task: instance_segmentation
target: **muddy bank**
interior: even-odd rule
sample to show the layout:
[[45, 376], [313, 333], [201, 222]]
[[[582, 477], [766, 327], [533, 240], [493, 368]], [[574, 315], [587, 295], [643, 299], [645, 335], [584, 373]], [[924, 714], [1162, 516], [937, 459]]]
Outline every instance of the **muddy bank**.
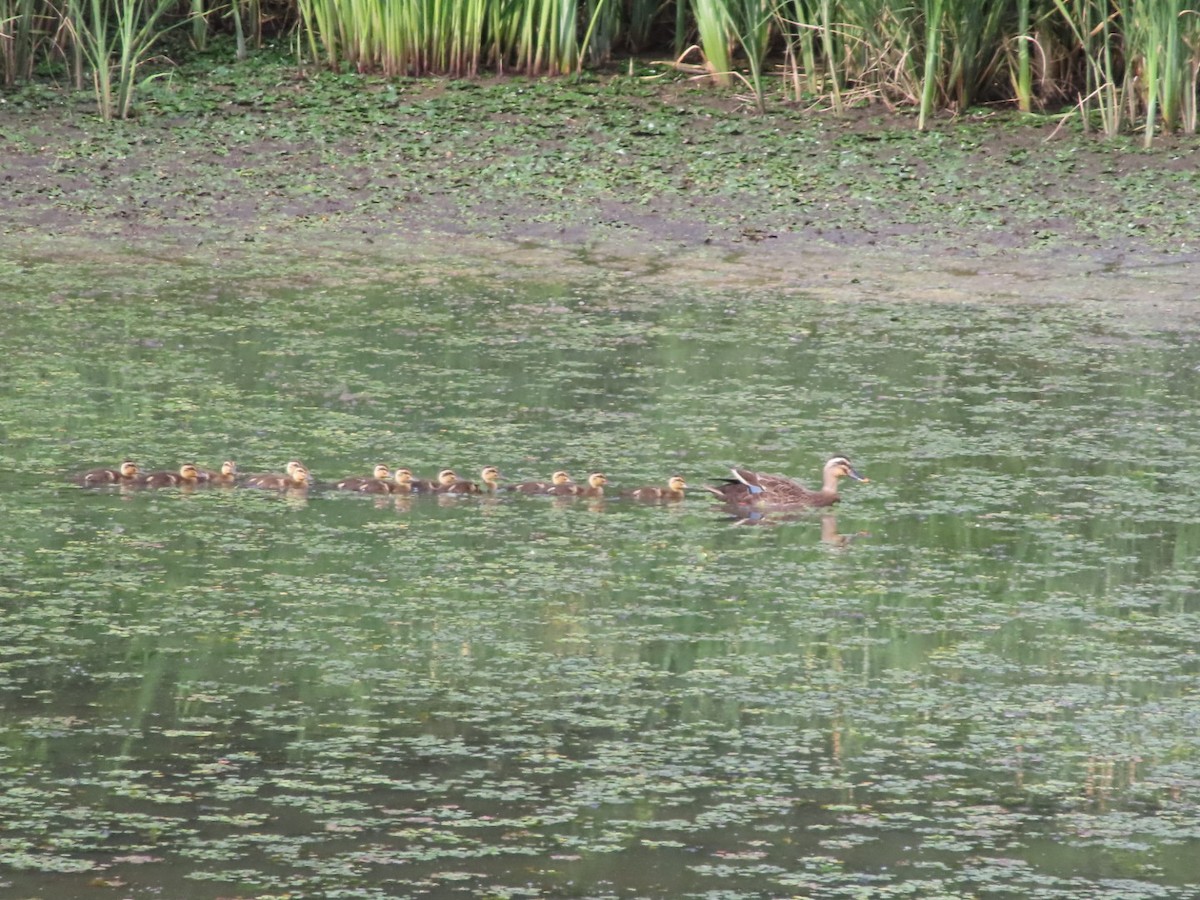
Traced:
[[1196, 138], [1165, 138], [1150, 152], [1134, 149], [1131, 138], [1105, 142], [1054, 121], [989, 114], [939, 122], [932, 133], [916, 133], [911, 119], [868, 109], [843, 118], [778, 106], [767, 116], [754, 115], [736, 98], [688, 83], [612, 75], [578, 81], [385, 81], [298, 71], [286, 62], [260, 59], [238, 66], [194, 67], [146, 92], [140, 119], [108, 124], [97, 121], [88, 98], [30, 91], [4, 97], [5, 152], [0, 160], [1, 242], [10, 256], [135, 254], [138, 259], [226, 266], [348, 254], [394, 263], [451, 255], [470, 261], [470, 270], [567, 272], [576, 267], [632, 276], [743, 286], [775, 284], [850, 296], [917, 288], [926, 297], [1105, 298], [1112, 277], [1145, 279], [1154, 302], [1186, 303], [1200, 238], [1200, 180]]

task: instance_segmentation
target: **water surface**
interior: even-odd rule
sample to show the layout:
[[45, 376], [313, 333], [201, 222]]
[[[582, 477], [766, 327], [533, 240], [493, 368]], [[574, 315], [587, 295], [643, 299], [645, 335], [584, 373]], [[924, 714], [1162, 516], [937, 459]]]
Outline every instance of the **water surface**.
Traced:
[[[1198, 896], [1200, 715], [1198, 711], [1200, 403], [1195, 335], [1094, 304], [933, 303], [913, 292], [839, 302], [797, 290], [670, 289], [653, 280], [565, 277], [513, 282], [394, 268], [388, 276], [243, 278], [184, 265], [150, 285], [85, 266], [30, 260], [9, 265], [5, 302], [0, 505], [2, 884], [11, 896], [126, 897], [649, 896]], [[825, 458], [846, 453], [873, 481], [847, 486], [837, 512], [738, 522], [698, 494], [677, 505], [516, 497], [399, 501], [312, 491], [306, 498], [246, 490], [84, 490], [66, 482], [70, 472], [134, 457], [150, 469], [235, 458], [245, 472], [277, 469], [298, 456], [325, 480], [368, 470], [374, 462], [472, 473], [496, 463], [510, 480], [603, 470], [620, 490], [681, 473], [697, 486], [738, 464], [815, 480]]]

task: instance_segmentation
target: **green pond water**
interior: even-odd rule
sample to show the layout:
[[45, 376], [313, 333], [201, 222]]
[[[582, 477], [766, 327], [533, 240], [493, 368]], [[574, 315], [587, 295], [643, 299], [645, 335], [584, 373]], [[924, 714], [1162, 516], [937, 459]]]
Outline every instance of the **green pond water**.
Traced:
[[[3, 267], [0, 385], [0, 895], [7, 897], [535, 897], [1200, 896], [1200, 347], [1187, 329], [1162, 329], [1103, 304], [928, 303], [919, 296], [820, 298], [796, 290], [672, 289], [633, 278], [471, 279], [403, 269], [249, 278], [166, 259], [152, 270], [9, 259]], [[815, 481], [825, 458], [846, 453], [872, 482], [846, 485], [837, 512], [739, 522], [697, 493], [677, 505], [519, 497], [396, 500], [313, 491], [306, 497], [239, 489], [129, 491], [75, 487], [70, 473], [134, 457], [147, 469], [234, 459], [249, 473], [303, 458], [319, 480], [366, 472], [374, 462], [472, 474], [493, 463], [511, 480], [604, 470], [618, 491], [680, 473], [699, 486], [738, 464]]]

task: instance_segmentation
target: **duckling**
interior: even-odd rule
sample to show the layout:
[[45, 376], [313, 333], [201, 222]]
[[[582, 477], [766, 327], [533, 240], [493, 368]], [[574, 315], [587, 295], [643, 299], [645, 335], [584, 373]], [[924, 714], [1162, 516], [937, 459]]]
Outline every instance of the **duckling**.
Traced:
[[290, 460], [285, 467], [285, 476], [282, 476], [277, 473], [258, 473], [247, 476], [243, 484], [248, 487], [265, 487], [260, 482], [264, 479], [270, 479], [274, 480], [283, 477], [291, 478], [294, 472], [298, 468], [303, 468], [307, 471], [306, 467], [299, 460]]
[[457, 480], [441, 489], [441, 493], [466, 493], [470, 494], [493, 493], [497, 490], [500, 473], [497, 467], [488, 465], [481, 470], [481, 482], [477, 483], [469, 480]]
[[289, 462], [289, 472], [285, 474], [271, 473], [255, 476], [255, 481], [252, 485], [248, 480], [246, 485], [270, 490], [307, 489], [311, 484], [311, 477], [308, 469], [298, 462], [294, 465]]
[[357, 491], [361, 489], [364, 484], [371, 481], [387, 482], [391, 477], [390, 468], [384, 464], [375, 464], [371, 477], [358, 476], [345, 478], [335, 483], [334, 487], [339, 490]]
[[138, 484], [145, 487], [153, 488], [186, 485], [194, 485], [200, 480], [200, 471], [194, 463], [184, 463], [177, 472], [163, 471], [151, 472], [139, 479]]
[[212, 484], [223, 484], [227, 485], [235, 483], [237, 478], [237, 466], [235, 462], [231, 460], [227, 460], [223, 462], [219, 471], [209, 470], [204, 469], [200, 470], [199, 479], [202, 482]]
[[670, 476], [666, 487], [656, 486], [645, 486], [623, 492], [622, 496], [645, 501], [675, 501], [682, 500], [687, 487], [685, 479], [680, 475]]
[[97, 486], [106, 484], [133, 483], [139, 478], [140, 472], [138, 465], [133, 461], [125, 460], [116, 468], [96, 468], [71, 477], [73, 481], [84, 486]]
[[532, 481], [519, 483], [508, 486], [506, 490], [529, 494], [543, 494], [550, 493], [557, 487], [575, 484], [566, 471], [559, 470], [554, 472], [549, 482], [539, 481]]
[[564, 484], [555, 486], [549, 493], [560, 496], [599, 497], [604, 496], [604, 487], [608, 482], [606, 476], [598, 472], [590, 475], [586, 487], [578, 484]]
[[[401, 467], [395, 470], [390, 483], [384, 483], [390, 493], [403, 494], [410, 494], [413, 490], [414, 475], [410, 469]], [[370, 482], [359, 490], [375, 493], [375, 489], [368, 486], [375, 482]]]
[[439, 473], [435, 481], [416, 479], [411, 482], [411, 488], [412, 492], [431, 493], [445, 492], [445, 489], [459, 480], [455, 472], [451, 469], [443, 469]]
[[735, 478], [725, 479], [721, 485], [705, 486], [706, 490], [728, 503], [777, 507], [829, 507], [841, 500], [837, 490], [839, 479], [846, 476], [864, 483], [870, 481], [855, 470], [846, 457], [836, 456], [827, 461], [823, 469], [823, 485], [820, 491], [812, 490], [788, 477], [761, 473], [735, 467], [731, 470]]

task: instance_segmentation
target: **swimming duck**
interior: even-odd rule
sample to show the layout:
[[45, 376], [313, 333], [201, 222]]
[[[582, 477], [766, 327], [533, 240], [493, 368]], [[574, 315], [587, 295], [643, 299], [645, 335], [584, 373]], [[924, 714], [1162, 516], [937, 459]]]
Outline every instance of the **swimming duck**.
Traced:
[[289, 471], [285, 474], [271, 473], [254, 476], [254, 482], [248, 481], [246, 485], [270, 490], [307, 489], [311, 484], [311, 477], [307, 468], [300, 463], [293, 461], [288, 464]]
[[200, 480], [200, 471], [194, 463], [184, 463], [177, 472], [163, 471], [151, 472], [140, 478], [137, 482], [141, 486], [153, 488], [184, 485], [194, 485]]
[[411, 491], [416, 492], [428, 493], [437, 492], [445, 492], [445, 489], [459, 480], [455, 472], [451, 469], [442, 469], [435, 480], [414, 479], [411, 483]]
[[[412, 493], [414, 477], [410, 468], [397, 468], [393, 473], [391, 481], [379, 483], [387, 492], [403, 494]], [[360, 491], [371, 493], [381, 493], [386, 492], [376, 487], [377, 482], [373, 480], [359, 488]]]
[[140, 472], [138, 465], [133, 461], [125, 460], [116, 468], [96, 468], [73, 476], [72, 480], [79, 484], [86, 486], [96, 486], [105, 484], [132, 483], [138, 479]]
[[680, 475], [670, 476], [666, 487], [658, 486], [646, 486], [623, 492], [622, 495], [633, 499], [651, 501], [669, 501], [682, 500], [687, 487], [685, 479]]
[[345, 478], [335, 483], [334, 487], [339, 490], [359, 491], [368, 482], [377, 481], [387, 483], [391, 478], [391, 470], [386, 464], [375, 464], [372, 476], [358, 476]]
[[554, 495], [563, 496], [598, 497], [604, 496], [604, 487], [608, 482], [606, 476], [601, 473], [594, 473], [589, 476], [586, 487], [575, 483], [557, 485], [548, 492]]
[[457, 479], [439, 490], [443, 493], [475, 494], [488, 493], [493, 493], [497, 490], [500, 473], [497, 467], [488, 465], [482, 469], [479, 483], [462, 479]]
[[556, 487], [573, 484], [572, 480], [567, 472], [561, 470], [553, 473], [550, 481], [532, 481], [509, 485], [506, 490], [530, 494], [542, 494], [549, 493]]
[[728, 503], [782, 507], [828, 507], [841, 500], [836, 488], [841, 477], [848, 477], [865, 483], [870, 480], [859, 474], [844, 456], [835, 456], [826, 463], [823, 470], [823, 485], [820, 491], [814, 491], [785, 476], [765, 474], [735, 467], [731, 470], [735, 478], [725, 479], [721, 485], [705, 486], [707, 490]]
[[278, 479], [282, 477], [290, 478], [298, 468], [303, 468], [307, 473], [307, 470], [303, 463], [297, 460], [290, 460], [285, 467], [285, 476], [282, 476], [277, 473], [258, 473], [247, 476], [243, 484], [248, 487], [264, 487], [260, 482], [265, 479]]
[[201, 469], [199, 473], [199, 481], [214, 484], [231, 484], [235, 483], [237, 476], [237, 466], [235, 462], [231, 460], [227, 460], [223, 462], [219, 471]]

